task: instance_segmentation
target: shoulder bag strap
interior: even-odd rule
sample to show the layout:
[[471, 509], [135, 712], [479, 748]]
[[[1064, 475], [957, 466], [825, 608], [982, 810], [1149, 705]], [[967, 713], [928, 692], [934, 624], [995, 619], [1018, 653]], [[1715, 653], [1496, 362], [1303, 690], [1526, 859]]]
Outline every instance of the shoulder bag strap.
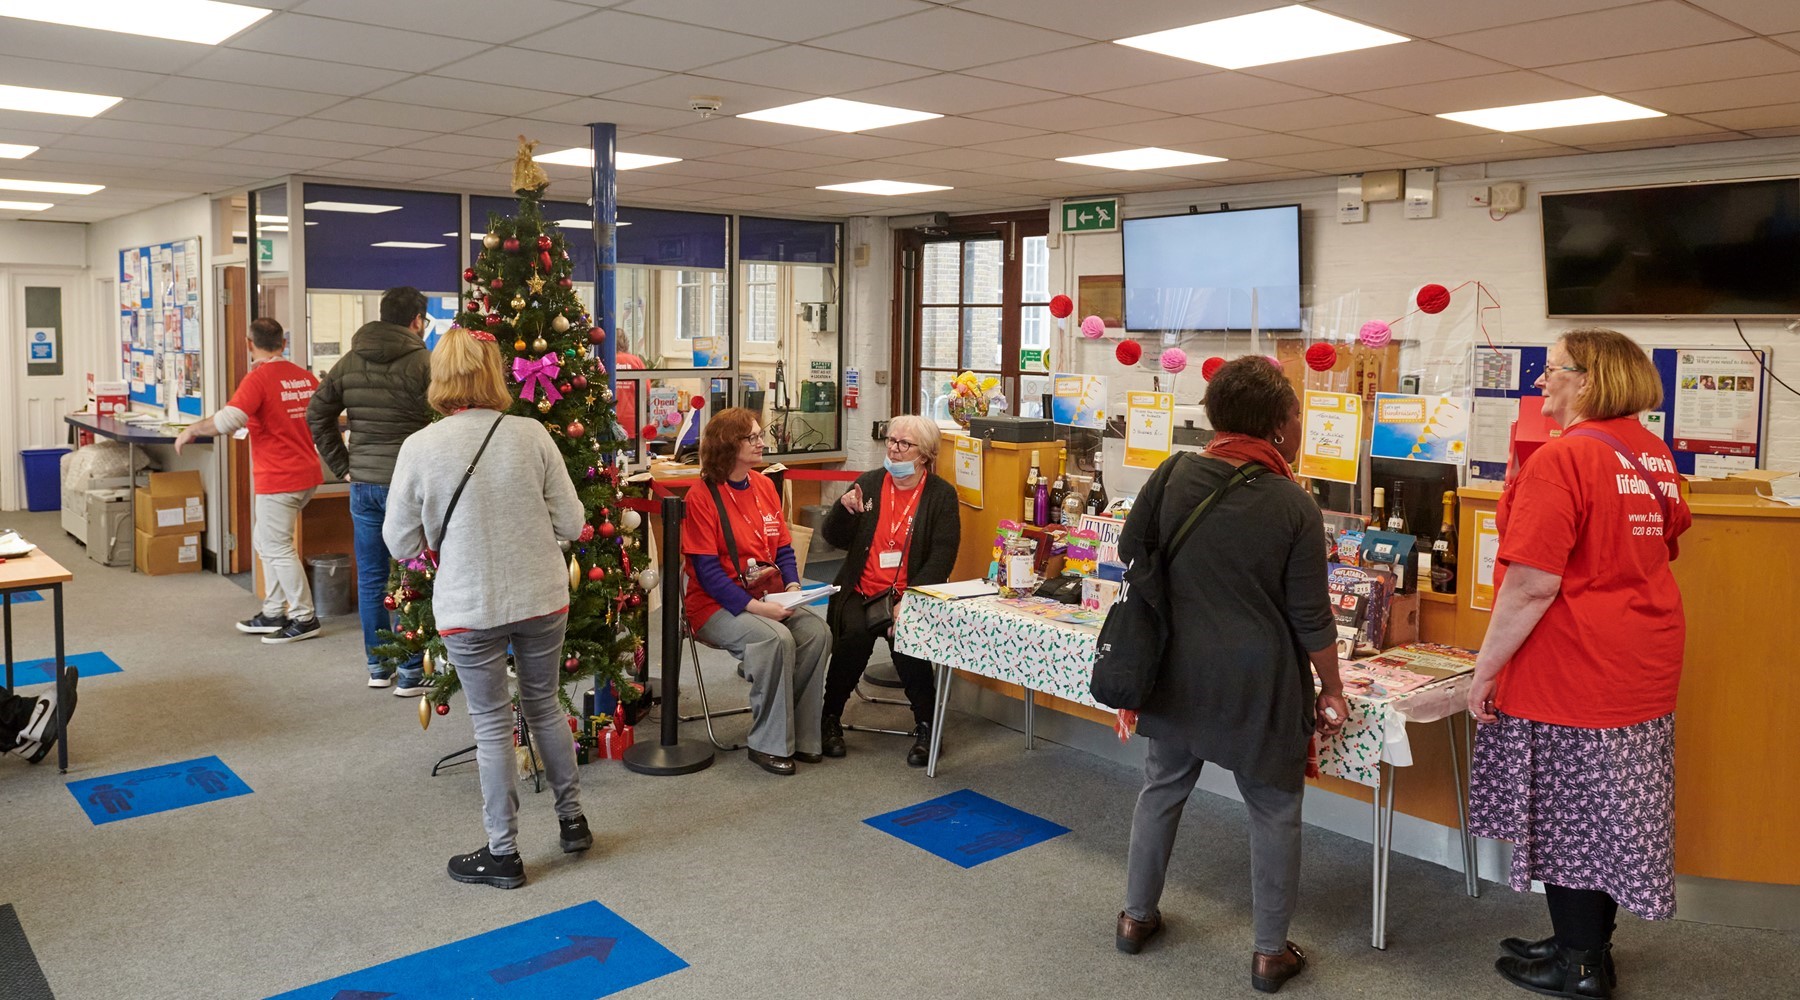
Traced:
[[1565, 434], [1565, 437], [1584, 436], [1600, 440], [1613, 448], [1644, 480], [1657, 504], [1662, 515], [1665, 533], [1670, 529], [1670, 511], [1667, 499], [1657, 482], [1619, 439], [1608, 432], [1593, 427], [1579, 426]]
[[442, 546], [447, 533], [448, 523], [464, 490], [487, 446], [501, 422], [506, 416], [502, 412], [494, 421], [472, 459], [460, 483], [454, 492], [446, 509], [440, 530], [437, 544], [433, 550], [441, 554]]
[[741, 564], [733, 530], [730, 524], [728, 513], [723, 503], [721, 492], [717, 484], [709, 480], [705, 482], [714, 500], [720, 521], [721, 529], [731, 563], [732, 576], [742, 585], [744, 581]]
[[1215, 503], [1237, 486], [1250, 481], [1267, 468], [1256, 462], [1247, 462], [1235, 470], [1233, 474], [1224, 484], [1201, 501], [1187, 517], [1173, 538], [1168, 550], [1165, 565], [1174, 558], [1204, 515], [1212, 509]]

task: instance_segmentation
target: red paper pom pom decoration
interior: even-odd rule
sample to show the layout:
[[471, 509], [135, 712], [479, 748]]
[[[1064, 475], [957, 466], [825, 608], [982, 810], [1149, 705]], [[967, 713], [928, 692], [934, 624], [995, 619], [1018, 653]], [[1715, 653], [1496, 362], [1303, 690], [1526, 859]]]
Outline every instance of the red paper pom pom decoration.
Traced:
[[1081, 322], [1080, 329], [1085, 338], [1094, 339], [1103, 336], [1105, 329], [1104, 321], [1096, 315], [1086, 316]]
[[693, 395], [690, 400], [690, 408], [696, 410], [703, 409], [706, 401], [701, 395]]
[[1129, 366], [1137, 365], [1142, 356], [1142, 347], [1138, 342], [1131, 340], [1123, 340], [1115, 347], [1115, 356], [1122, 365]]
[[1336, 365], [1337, 355], [1335, 348], [1329, 343], [1319, 342], [1310, 346], [1305, 353], [1305, 360], [1308, 367], [1315, 371], [1328, 371]]
[[1208, 358], [1202, 363], [1201, 370], [1202, 377], [1210, 382], [1217, 372], [1226, 362], [1223, 358], [1217, 356], [1213, 356]]
[[1386, 346], [1392, 339], [1391, 327], [1386, 323], [1378, 320], [1374, 320], [1366, 323], [1361, 327], [1358, 336], [1359, 341], [1364, 345], [1371, 348], [1380, 348]]
[[647, 439], [658, 437], [658, 428], [654, 421], [646, 424], [640, 429], [641, 436]]
[[1187, 363], [1187, 356], [1181, 348], [1169, 348], [1160, 354], [1159, 363], [1164, 371], [1170, 374], [1177, 374], [1185, 370]]
[[1421, 287], [1415, 297], [1416, 304], [1421, 311], [1428, 314], [1436, 314], [1442, 312], [1450, 302], [1450, 293], [1442, 284], [1430, 283]]
[[1049, 310], [1053, 317], [1061, 319], [1071, 315], [1074, 307], [1072, 300], [1067, 295], [1059, 294], [1052, 297], [1049, 303]]

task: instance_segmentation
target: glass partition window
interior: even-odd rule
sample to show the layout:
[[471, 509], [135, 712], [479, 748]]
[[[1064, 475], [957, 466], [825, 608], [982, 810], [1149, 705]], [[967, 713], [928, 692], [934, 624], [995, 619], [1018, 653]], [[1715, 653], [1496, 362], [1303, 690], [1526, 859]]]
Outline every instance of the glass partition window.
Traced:
[[942, 422], [949, 420], [950, 383], [959, 370], [972, 370], [982, 377], [999, 376], [1002, 370], [1005, 258], [1003, 241], [997, 237], [931, 242], [922, 247], [921, 292], [920, 413]]
[[650, 209], [620, 208], [615, 284], [618, 301], [619, 350], [641, 360], [645, 368], [657, 370], [731, 367], [732, 361], [730, 328], [731, 294], [727, 264], [731, 224], [728, 216]]
[[1022, 238], [1021, 327], [1020, 345], [1022, 350], [1047, 350], [1050, 345], [1050, 334], [1053, 319], [1049, 311], [1049, 256], [1046, 236]]
[[759, 413], [771, 455], [838, 450], [841, 446], [840, 406], [843, 378], [841, 351], [841, 293], [838, 263], [839, 226], [833, 223], [746, 217], [740, 219], [738, 281], [739, 373], [742, 405]]
[[[285, 184], [251, 192], [250, 213], [252, 221], [255, 284], [252, 303], [253, 317], [272, 317], [290, 332], [293, 328], [289, 275], [292, 255], [288, 205], [288, 190]], [[304, 347], [303, 337], [291, 337], [287, 357], [296, 359], [295, 349]]]

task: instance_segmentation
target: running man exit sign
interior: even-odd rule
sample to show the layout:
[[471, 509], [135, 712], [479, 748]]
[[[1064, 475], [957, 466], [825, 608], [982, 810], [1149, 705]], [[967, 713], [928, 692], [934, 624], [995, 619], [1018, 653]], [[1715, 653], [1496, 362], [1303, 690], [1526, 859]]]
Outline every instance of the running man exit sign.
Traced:
[[1118, 228], [1118, 199], [1113, 198], [1079, 201], [1066, 201], [1062, 203], [1061, 218], [1061, 232], [1076, 233], [1113, 231]]

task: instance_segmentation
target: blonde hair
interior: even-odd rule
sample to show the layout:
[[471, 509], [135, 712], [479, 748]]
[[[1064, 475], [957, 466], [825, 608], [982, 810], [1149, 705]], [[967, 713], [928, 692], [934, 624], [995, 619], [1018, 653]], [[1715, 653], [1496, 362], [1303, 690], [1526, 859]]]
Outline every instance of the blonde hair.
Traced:
[[427, 394], [428, 403], [438, 412], [447, 415], [466, 408], [480, 408], [504, 411], [511, 407], [513, 398], [505, 383], [498, 345], [491, 339], [478, 339], [463, 327], [452, 327], [440, 339], [432, 352], [430, 362], [431, 379]]
[[1639, 413], [1659, 405], [1664, 397], [1660, 375], [1643, 349], [1624, 334], [1606, 328], [1583, 328], [1569, 331], [1559, 339], [1573, 366], [1583, 369], [1588, 377], [1588, 387], [1576, 399], [1575, 406], [1585, 419], [1610, 419]]
[[903, 433], [912, 438], [917, 445], [926, 468], [931, 471], [935, 471], [935, 462], [939, 449], [941, 437], [939, 429], [934, 422], [916, 414], [903, 414], [890, 419], [888, 426], [888, 434]]

